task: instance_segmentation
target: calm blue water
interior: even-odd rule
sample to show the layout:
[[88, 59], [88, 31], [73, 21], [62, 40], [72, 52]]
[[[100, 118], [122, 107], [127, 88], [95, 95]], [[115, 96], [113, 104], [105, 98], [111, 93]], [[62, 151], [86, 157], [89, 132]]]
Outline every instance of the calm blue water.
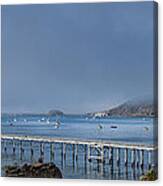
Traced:
[[[156, 140], [153, 132], [155, 121], [151, 118], [100, 118], [102, 119], [94, 118], [90, 118], [83, 116], [70, 116], [54, 117], [32, 116], [24, 117], [20, 116], [18, 117], [2, 117], [2, 134], [10, 134], [26, 136], [44, 136], [51, 137], [72, 138], [87, 139], [104, 140], [115, 141], [128, 143], [149, 144], [153, 144]], [[130, 159], [128, 165], [125, 169], [123, 159], [124, 153], [121, 149], [120, 156], [122, 157], [120, 162], [120, 166], [118, 168], [115, 164], [109, 165], [108, 158], [109, 151], [106, 148], [104, 154], [106, 161], [104, 165], [100, 164], [97, 161], [85, 164], [84, 158], [85, 152], [83, 146], [78, 146], [78, 161], [73, 162], [72, 148], [71, 144], [66, 146], [66, 161], [63, 162], [61, 150], [62, 148], [61, 144], [55, 144], [55, 155], [51, 156], [50, 153], [50, 144], [46, 143], [45, 146], [44, 162], [52, 161], [61, 169], [62, 173], [65, 178], [77, 178], [100, 179], [130, 179], [132, 180], [139, 179], [139, 176], [143, 174], [148, 168], [147, 153], [144, 154], [144, 160], [145, 162], [143, 170], [139, 167], [134, 170], [131, 166]], [[2, 175], [4, 175], [3, 168], [7, 165], [15, 165], [13, 164], [21, 165], [25, 163], [30, 163], [37, 162], [40, 155], [40, 143], [33, 143], [34, 153], [33, 157], [31, 157], [30, 152], [30, 146], [28, 142], [24, 142], [23, 147], [25, 151], [24, 154], [21, 154], [20, 149], [20, 142], [16, 141], [16, 151], [13, 155], [12, 146], [12, 141], [5, 142], [4, 144], [2, 140]], [[57, 130], [54, 126], [54, 124], [57, 119], [59, 119], [61, 123], [60, 127]], [[117, 129], [112, 129], [111, 126], [117, 126]], [[7, 151], [3, 150], [5, 145], [7, 148]], [[131, 157], [131, 153], [129, 150], [129, 160]], [[99, 129], [99, 123], [102, 127], [102, 129]], [[154, 155], [152, 155], [152, 162], [154, 159]], [[14, 125], [10, 126], [11, 122]]]
[[[153, 144], [155, 137], [153, 132], [154, 124], [154, 120], [151, 118], [108, 118], [98, 119], [90, 118], [82, 116], [67, 116], [46, 118], [41, 116], [39, 117], [24, 117], [18, 116], [20, 117], [6, 117], [2, 118], [2, 134], [28, 135], [54, 137], [71, 138], [90, 139], [94, 139], [124, 142], [130, 143], [134, 143]], [[61, 122], [61, 126], [55, 130], [54, 123], [58, 118]], [[117, 126], [117, 129], [112, 129], [111, 127], [112, 125]], [[101, 130], [98, 126], [99, 124], [103, 126]], [[13, 126], [9, 125], [13, 122]]]

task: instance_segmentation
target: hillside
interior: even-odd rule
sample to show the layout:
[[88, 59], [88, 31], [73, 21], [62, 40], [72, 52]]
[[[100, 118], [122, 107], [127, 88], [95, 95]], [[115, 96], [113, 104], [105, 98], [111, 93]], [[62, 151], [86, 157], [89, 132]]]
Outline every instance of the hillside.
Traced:
[[156, 107], [157, 106], [154, 106], [152, 99], [147, 99], [148, 98], [144, 99], [134, 99], [126, 102], [116, 107], [105, 111], [100, 112], [96, 112], [92, 114], [95, 116], [155, 116], [157, 112]]

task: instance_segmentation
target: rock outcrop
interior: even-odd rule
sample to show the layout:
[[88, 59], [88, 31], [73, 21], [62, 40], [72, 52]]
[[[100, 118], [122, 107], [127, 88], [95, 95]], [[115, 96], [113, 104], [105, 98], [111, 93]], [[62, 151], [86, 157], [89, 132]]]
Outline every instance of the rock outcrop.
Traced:
[[152, 170], [150, 170], [144, 175], [140, 177], [140, 180], [143, 181], [154, 181], [158, 179], [158, 175], [157, 175], [156, 171], [155, 171], [151, 169]]
[[51, 116], [62, 115], [64, 114], [62, 111], [58, 110], [50, 110], [47, 115]]
[[62, 178], [62, 174], [58, 167], [53, 163], [41, 163], [39, 162], [31, 165], [29, 164], [24, 164], [24, 165], [20, 167], [18, 166], [10, 166], [6, 167], [5, 174], [6, 177], [22, 177], [39, 178]]

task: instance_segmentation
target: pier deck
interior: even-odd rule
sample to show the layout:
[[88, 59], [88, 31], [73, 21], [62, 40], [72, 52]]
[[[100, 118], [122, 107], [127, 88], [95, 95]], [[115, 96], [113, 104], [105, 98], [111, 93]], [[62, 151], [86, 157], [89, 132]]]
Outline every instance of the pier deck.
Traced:
[[[61, 160], [62, 170], [64, 169], [64, 166], [70, 157], [67, 156], [72, 156], [73, 167], [78, 165], [78, 159], [81, 158], [81, 148], [82, 150], [82, 157], [84, 163], [84, 167], [86, 167], [87, 173], [85, 174], [89, 174], [89, 170], [90, 170], [89, 166], [93, 166], [94, 161], [100, 164], [102, 173], [106, 167], [110, 167], [113, 172], [109, 174], [113, 174], [114, 170], [116, 171], [118, 166], [118, 171], [123, 171], [128, 172], [128, 170], [132, 169], [134, 174], [139, 173], [136, 175], [142, 174], [146, 171], [153, 167], [157, 169], [157, 146], [153, 145], [134, 144], [113, 142], [104, 140], [92, 140], [58, 138], [43, 137], [37, 136], [25, 136], [5, 135], [1, 135], [2, 150], [6, 155], [7, 152], [15, 154], [18, 153], [18, 155], [22, 159], [23, 155], [28, 151], [31, 159], [36, 155], [36, 151], [35, 147], [37, 146], [38, 151], [37, 156], [38, 160], [40, 158], [45, 159], [45, 154], [49, 154], [50, 160], [55, 160], [59, 155]], [[71, 153], [67, 154], [68, 146], [71, 146]], [[58, 149], [57, 145], [59, 145], [59, 154], [56, 155]], [[49, 151], [45, 147], [49, 146]], [[27, 144], [29, 144], [27, 149]]]
[[141, 150], [146, 150], [148, 151], [157, 150], [157, 146], [153, 145], [135, 144], [131, 144], [123, 142], [122, 143], [106, 141], [107, 140], [91, 140], [87, 139], [87, 140], [78, 139], [54, 138], [47, 137], [33, 136], [24, 136], [6, 135], [1, 135], [1, 139], [4, 140], [10, 140], [27, 141], [39, 142], [46, 143], [60, 143], [69, 144], [86, 145], [90, 145], [96, 147], [102, 146], [107, 147], [119, 148], [123, 148]]

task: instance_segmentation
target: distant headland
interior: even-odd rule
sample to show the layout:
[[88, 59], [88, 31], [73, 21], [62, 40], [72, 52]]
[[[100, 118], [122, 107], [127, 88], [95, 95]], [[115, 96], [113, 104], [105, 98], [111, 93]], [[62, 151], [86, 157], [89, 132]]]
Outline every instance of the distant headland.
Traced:
[[[77, 114], [78, 115], [86, 115], [90, 117], [110, 117], [114, 116], [121, 117], [156, 117], [157, 115], [157, 105], [155, 105], [154, 101], [151, 100], [153, 99], [132, 99], [134, 100], [127, 101], [117, 106], [107, 110], [102, 111], [92, 112]], [[77, 115], [75, 114], [67, 114], [60, 110], [52, 109], [45, 113], [2, 113], [2, 116], [7, 115], [16, 116], [14, 115], [31, 116], [45, 116], [49, 117], [54, 116], [73, 115]]]
[[119, 105], [118, 106], [107, 110], [94, 112], [92, 113], [88, 113], [88, 115], [96, 117], [106, 117], [111, 116], [128, 117], [156, 117], [157, 115], [157, 106], [154, 101], [151, 100], [153, 99], [132, 99], [134, 100], [127, 101]]

